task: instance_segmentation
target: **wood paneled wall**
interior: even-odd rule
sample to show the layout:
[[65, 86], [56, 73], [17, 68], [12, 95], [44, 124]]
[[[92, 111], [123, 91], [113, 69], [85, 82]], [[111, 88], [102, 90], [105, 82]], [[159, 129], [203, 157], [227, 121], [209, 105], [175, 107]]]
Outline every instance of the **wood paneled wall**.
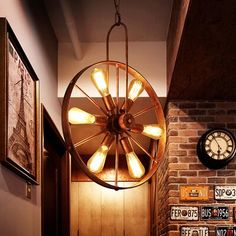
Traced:
[[[139, 187], [133, 189], [121, 191], [116, 191], [104, 188], [92, 182], [72, 182], [71, 189], [71, 236], [122, 236], [126, 235], [131, 236], [135, 235], [144, 236], [149, 236], [149, 226], [150, 222], [149, 217], [150, 213], [149, 200], [149, 184], [147, 183]], [[129, 183], [123, 183], [124, 185]]]

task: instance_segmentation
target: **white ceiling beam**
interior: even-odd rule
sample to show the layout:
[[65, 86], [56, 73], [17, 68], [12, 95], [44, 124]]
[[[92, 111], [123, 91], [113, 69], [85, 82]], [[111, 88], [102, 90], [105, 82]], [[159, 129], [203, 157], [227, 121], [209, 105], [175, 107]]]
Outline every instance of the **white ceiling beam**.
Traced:
[[60, 3], [65, 21], [66, 26], [67, 28], [74, 52], [75, 58], [78, 60], [82, 59], [83, 56], [81, 47], [81, 43], [79, 37], [79, 35], [74, 17], [70, 6], [68, 0], [60, 0]]

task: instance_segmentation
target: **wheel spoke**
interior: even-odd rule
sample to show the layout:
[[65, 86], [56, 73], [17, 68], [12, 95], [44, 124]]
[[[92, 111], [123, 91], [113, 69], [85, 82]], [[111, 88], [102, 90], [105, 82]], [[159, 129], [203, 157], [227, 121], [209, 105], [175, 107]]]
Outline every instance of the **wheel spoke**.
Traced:
[[116, 66], [116, 105], [117, 111], [116, 111], [118, 115], [119, 111], [119, 67], [117, 63]]
[[106, 130], [105, 129], [100, 131], [99, 132], [84, 139], [79, 142], [75, 143], [74, 146], [76, 148], [86, 143], [96, 137], [105, 132]]
[[87, 98], [92, 104], [93, 104], [101, 111], [107, 116], [107, 112], [99, 105], [95, 102], [95, 100], [91, 98], [88, 94], [77, 85], [75, 85]]
[[152, 106], [147, 108], [146, 108], [140, 111], [135, 114], [134, 115], [133, 117], [135, 118], [149, 111], [155, 107], [155, 105]]
[[147, 155], [148, 155], [153, 162], [157, 162], [151, 154], [147, 151], [145, 150], [147, 149], [143, 148], [141, 144], [133, 137], [127, 132], [126, 133], [135, 144]]
[[117, 133], [116, 137], [115, 156], [115, 185], [117, 188], [118, 184], [118, 176], [119, 160], [119, 143], [118, 145], [119, 137]]
[[[157, 143], [159, 141], [152, 139], [151, 139], [149, 148], [150, 152], [150, 153], [154, 158], [156, 155], [156, 153], [157, 149], [156, 151]], [[151, 162], [149, 168], [150, 170], [152, 168], [153, 162]]]

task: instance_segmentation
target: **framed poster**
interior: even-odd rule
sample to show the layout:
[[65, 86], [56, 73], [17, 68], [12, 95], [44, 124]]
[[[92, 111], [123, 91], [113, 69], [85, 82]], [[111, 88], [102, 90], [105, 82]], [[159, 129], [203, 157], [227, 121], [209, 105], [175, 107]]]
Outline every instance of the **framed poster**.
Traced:
[[2, 163], [19, 175], [31, 183], [38, 184], [39, 180], [39, 134], [39, 80], [10, 26], [5, 18], [0, 18], [0, 91], [0, 107], [1, 111], [0, 124], [0, 159]]

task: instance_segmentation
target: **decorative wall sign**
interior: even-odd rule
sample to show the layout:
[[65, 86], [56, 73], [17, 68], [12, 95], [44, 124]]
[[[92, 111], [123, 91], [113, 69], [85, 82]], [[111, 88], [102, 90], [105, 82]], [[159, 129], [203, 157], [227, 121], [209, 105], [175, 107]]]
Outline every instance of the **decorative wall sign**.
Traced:
[[215, 186], [215, 192], [214, 190], [215, 195], [215, 199], [218, 200], [236, 200], [236, 185], [234, 186]]
[[190, 226], [188, 227], [182, 226], [180, 230], [181, 232], [181, 236], [208, 236], [209, 228], [204, 226]]
[[209, 200], [209, 186], [198, 186], [191, 185], [187, 186], [180, 186], [180, 200], [187, 201], [202, 201]]
[[236, 222], [236, 207], [234, 207], [233, 210], [233, 221]]
[[199, 211], [198, 207], [192, 206], [171, 206], [171, 220], [187, 220], [191, 221], [198, 220], [199, 218]]
[[0, 159], [4, 165], [5, 165], [16, 173], [32, 183], [38, 183], [39, 179], [39, 139], [40, 135], [39, 130], [39, 82], [37, 77], [24, 52], [10, 26], [5, 18], [0, 18], [0, 91], [1, 89], [0, 98], [1, 115], [0, 118], [0, 131], [1, 135], [0, 140]]
[[216, 236], [236, 236], [236, 226], [217, 226], [216, 229]]
[[229, 218], [229, 207], [223, 206], [204, 206], [202, 207], [201, 208], [201, 220], [228, 220]]

